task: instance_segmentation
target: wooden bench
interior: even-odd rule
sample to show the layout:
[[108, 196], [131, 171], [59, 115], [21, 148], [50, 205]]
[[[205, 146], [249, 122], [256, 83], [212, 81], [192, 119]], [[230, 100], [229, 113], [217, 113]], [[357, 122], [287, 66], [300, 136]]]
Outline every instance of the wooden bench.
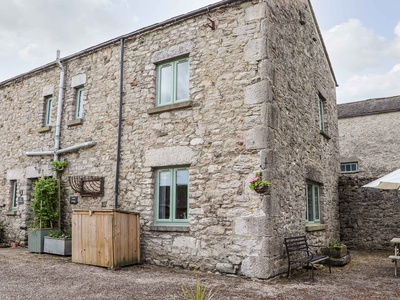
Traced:
[[314, 282], [314, 264], [319, 264], [328, 261], [329, 271], [331, 274], [331, 265], [329, 261], [329, 256], [325, 255], [318, 254], [310, 249], [310, 247], [317, 247], [319, 248], [324, 247], [328, 248], [327, 246], [319, 245], [308, 245], [306, 236], [298, 236], [294, 237], [290, 237], [284, 238], [288, 259], [288, 270], [287, 277], [289, 278], [291, 274], [291, 266], [293, 263], [297, 263], [309, 266], [311, 265], [311, 277]]

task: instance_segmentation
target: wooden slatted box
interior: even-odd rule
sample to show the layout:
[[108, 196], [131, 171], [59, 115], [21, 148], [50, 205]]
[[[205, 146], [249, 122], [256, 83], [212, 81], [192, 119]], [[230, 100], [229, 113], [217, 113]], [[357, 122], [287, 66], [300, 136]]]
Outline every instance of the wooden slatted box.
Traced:
[[140, 233], [139, 214], [135, 213], [131, 213], [113, 209], [95, 209], [91, 210], [85, 209], [74, 209], [72, 216], [72, 262], [112, 268], [135, 264], [140, 262]]

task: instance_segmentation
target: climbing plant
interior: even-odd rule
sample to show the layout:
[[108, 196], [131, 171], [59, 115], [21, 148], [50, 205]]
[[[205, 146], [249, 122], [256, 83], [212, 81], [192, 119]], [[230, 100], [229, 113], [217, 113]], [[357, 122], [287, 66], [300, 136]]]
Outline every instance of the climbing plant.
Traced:
[[58, 183], [56, 179], [51, 177], [47, 178], [42, 177], [35, 182], [33, 194], [33, 200], [31, 204], [34, 216], [33, 228], [54, 228], [58, 221], [59, 215]]

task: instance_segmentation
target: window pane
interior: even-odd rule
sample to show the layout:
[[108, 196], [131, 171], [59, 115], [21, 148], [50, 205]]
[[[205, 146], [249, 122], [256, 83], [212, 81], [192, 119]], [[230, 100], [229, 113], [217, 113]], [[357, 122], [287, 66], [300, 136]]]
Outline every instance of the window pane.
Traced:
[[163, 172], [159, 172], [159, 188], [158, 195], [159, 199], [158, 204], [159, 202], [159, 214], [158, 218], [161, 219], [169, 219], [170, 217], [170, 205], [171, 183], [171, 172], [169, 171], [161, 171]]
[[12, 207], [14, 210], [17, 206], [17, 181], [12, 181]]
[[341, 164], [340, 168], [341, 166], [341, 172], [344, 172], [345, 170], [345, 165], [343, 164]]
[[176, 175], [176, 201], [175, 218], [178, 219], [187, 219], [188, 201], [188, 170], [177, 170]]
[[165, 65], [160, 67], [159, 77], [160, 75], [159, 84], [159, 104], [163, 104], [170, 103], [172, 98], [172, 89], [173, 77], [172, 66], [170, 63], [169, 65]]
[[355, 163], [351, 165], [351, 171], [357, 171], [357, 163], [356, 165]]
[[320, 130], [323, 131], [324, 131], [324, 102], [320, 97], [319, 102], [319, 122]]
[[311, 222], [312, 221], [314, 221], [313, 208], [313, 189], [311, 184], [307, 184], [307, 220]]
[[45, 126], [46, 126], [50, 125], [51, 121], [52, 102], [52, 98], [47, 98], [46, 101], [46, 107], [45, 122]]
[[79, 89], [77, 90], [76, 101], [76, 118], [82, 118], [83, 114], [83, 101], [84, 91], [83, 89]]
[[314, 185], [314, 199], [315, 215], [315, 221], [320, 219], [319, 212], [319, 187], [316, 185]]
[[177, 62], [177, 68], [176, 89], [176, 101], [188, 99], [189, 97], [189, 74], [188, 65], [189, 67], [188, 61]]
[[346, 169], [345, 167], [346, 171], [346, 172], [350, 172], [351, 168], [350, 170], [350, 165], [348, 164], [346, 164]]

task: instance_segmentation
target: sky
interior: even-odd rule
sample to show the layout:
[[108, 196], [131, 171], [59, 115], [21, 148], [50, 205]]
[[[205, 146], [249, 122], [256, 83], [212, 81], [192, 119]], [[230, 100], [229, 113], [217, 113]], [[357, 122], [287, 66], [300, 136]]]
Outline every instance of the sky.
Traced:
[[[0, 0], [0, 82], [54, 61], [57, 49], [61, 49], [61, 58], [103, 42], [142, 28], [219, 1], [211, 0], [41, 0]], [[338, 84], [337, 93], [337, 102], [341, 103], [358, 101], [368, 99], [400, 95], [400, 0], [311, 0], [327, 49]]]

